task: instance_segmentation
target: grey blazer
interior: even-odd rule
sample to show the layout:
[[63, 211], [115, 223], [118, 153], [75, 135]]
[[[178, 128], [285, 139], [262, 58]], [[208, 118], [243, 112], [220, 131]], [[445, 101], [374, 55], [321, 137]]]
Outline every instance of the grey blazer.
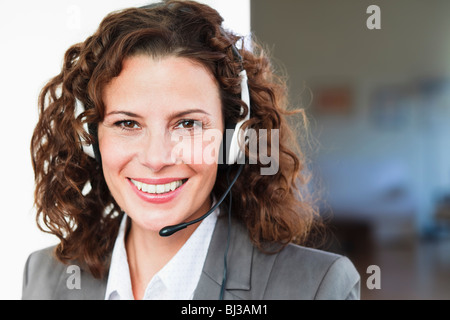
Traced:
[[[233, 219], [228, 256], [228, 275], [224, 299], [242, 299], [251, 300], [274, 299], [359, 299], [360, 291], [360, 276], [349, 259], [343, 256], [291, 244], [276, 254], [267, 254], [263, 253], [253, 246], [248, 236], [247, 231], [241, 224]], [[24, 273], [22, 299], [104, 299], [106, 289], [107, 277], [103, 279], [95, 279], [89, 272], [81, 270], [80, 275], [80, 289], [67, 285], [69, 278], [72, 274], [67, 265], [60, 263], [53, 256], [51, 247], [32, 253], [26, 263]], [[199, 282], [194, 294], [194, 299], [206, 300], [211, 299], [218, 299], [223, 275], [223, 259], [227, 238], [227, 218], [220, 217], [217, 222]]]

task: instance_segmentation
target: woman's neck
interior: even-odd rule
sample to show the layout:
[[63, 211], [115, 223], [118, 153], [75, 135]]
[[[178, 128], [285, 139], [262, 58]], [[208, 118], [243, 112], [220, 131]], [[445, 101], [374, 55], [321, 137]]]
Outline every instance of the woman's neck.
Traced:
[[146, 287], [156, 273], [163, 268], [180, 249], [195, 230], [198, 224], [193, 225], [174, 234], [168, 237], [161, 237], [158, 232], [149, 231], [141, 228], [133, 222], [125, 241], [126, 248], [131, 280], [132, 288], [135, 299], [141, 299], [144, 295]]
[[[196, 223], [176, 232], [168, 237], [164, 237], [160, 236], [158, 231], [153, 231], [143, 228], [139, 225], [131, 221], [131, 226], [125, 238], [125, 243], [130, 273], [132, 288], [135, 299], [141, 299], [144, 295], [146, 287], [151, 280], [172, 258], [181, 248], [186, 242], [199, 225], [201, 223]], [[210, 209], [212, 203], [212, 199], [208, 198], [198, 212], [186, 220], [191, 221], [201, 216]]]

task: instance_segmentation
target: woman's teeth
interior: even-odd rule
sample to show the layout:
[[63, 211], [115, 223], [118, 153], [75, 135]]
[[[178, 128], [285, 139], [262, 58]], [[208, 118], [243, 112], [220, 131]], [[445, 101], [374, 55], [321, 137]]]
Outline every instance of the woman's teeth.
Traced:
[[147, 184], [131, 179], [130, 180], [139, 190], [147, 193], [158, 194], [169, 192], [174, 190], [181, 186], [183, 184], [183, 180], [174, 181], [166, 184]]

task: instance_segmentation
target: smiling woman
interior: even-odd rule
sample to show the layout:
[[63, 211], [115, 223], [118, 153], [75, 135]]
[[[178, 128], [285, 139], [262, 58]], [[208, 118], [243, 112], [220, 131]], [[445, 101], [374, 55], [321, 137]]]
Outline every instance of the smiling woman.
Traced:
[[[140, 8], [132, 8], [112, 13], [103, 20], [95, 34], [68, 49], [62, 71], [43, 88], [40, 97], [40, 116], [32, 138], [31, 149], [36, 182], [35, 201], [40, 228], [59, 237], [60, 244], [31, 254], [25, 267], [23, 293], [24, 299], [212, 299], [350, 299], [359, 297], [359, 276], [348, 258], [298, 245], [305, 244], [318, 218], [312, 197], [302, 185], [308, 182], [304, 158], [285, 117], [293, 113], [287, 111], [285, 84], [273, 74], [269, 59], [252, 43], [253, 52], [243, 46], [239, 51], [235, 44], [242, 39], [223, 28], [221, 16], [208, 6], [189, 1], [169, 1]], [[225, 130], [236, 126], [238, 133], [251, 128], [259, 141], [272, 130], [279, 141], [265, 145], [265, 156], [277, 152], [278, 171], [263, 176], [260, 170], [268, 165], [259, 154], [245, 143], [240, 144], [243, 163], [228, 163], [222, 168], [220, 161], [229, 145]], [[67, 265], [76, 265], [82, 269], [79, 290], [68, 288]], [[93, 145], [95, 157], [85, 151], [85, 144]], [[204, 161], [205, 154], [214, 155], [215, 161]], [[76, 104], [84, 105], [84, 111], [77, 115]], [[179, 226], [169, 232], [166, 226]]]

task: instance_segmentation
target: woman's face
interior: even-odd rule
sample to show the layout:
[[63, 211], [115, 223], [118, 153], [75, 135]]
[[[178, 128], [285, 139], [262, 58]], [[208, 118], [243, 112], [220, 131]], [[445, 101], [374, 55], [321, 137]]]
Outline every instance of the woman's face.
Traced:
[[124, 59], [122, 72], [106, 86], [103, 92], [103, 100], [106, 108], [104, 120], [99, 124], [98, 130], [99, 144], [105, 180], [114, 198], [122, 209], [130, 216], [134, 223], [147, 230], [157, 231], [166, 226], [192, 220], [204, 214], [211, 207], [210, 194], [215, 182], [217, 171], [217, 161], [209, 161], [204, 156], [218, 155], [223, 129], [223, 120], [218, 86], [214, 78], [206, 68], [186, 58], [172, 57], [156, 59], [143, 55], [138, 55]]

